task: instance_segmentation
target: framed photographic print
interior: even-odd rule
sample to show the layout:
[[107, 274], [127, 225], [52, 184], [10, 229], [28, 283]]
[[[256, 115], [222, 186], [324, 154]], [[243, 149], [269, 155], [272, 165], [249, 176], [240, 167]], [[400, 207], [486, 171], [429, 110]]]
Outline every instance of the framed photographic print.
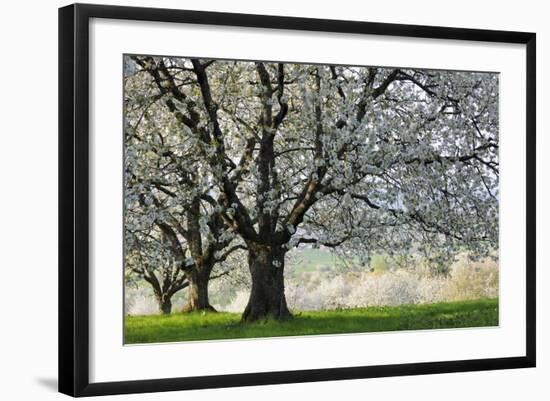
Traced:
[[77, 4], [59, 9], [59, 391], [74, 396], [84, 396], [530, 367], [535, 364], [535, 33], [528, 33], [207, 12]]

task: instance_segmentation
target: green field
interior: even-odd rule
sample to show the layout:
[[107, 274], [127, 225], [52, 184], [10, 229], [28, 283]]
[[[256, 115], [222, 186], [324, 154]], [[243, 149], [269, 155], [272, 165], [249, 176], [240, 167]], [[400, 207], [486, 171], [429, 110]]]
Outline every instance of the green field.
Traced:
[[294, 255], [299, 255], [299, 259], [292, 269], [292, 274], [301, 274], [301, 273], [317, 271], [323, 268], [333, 269], [338, 262], [336, 257], [331, 253], [329, 251], [317, 249], [300, 249], [298, 250], [294, 250]]
[[293, 319], [281, 322], [268, 320], [251, 324], [240, 323], [240, 314], [230, 313], [203, 313], [138, 316], [127, 316], [125, 322], [125, 344], [245, 338], [368, 332], [450, 328], [498, 326], [498, 300], [477, 300], [470, 301], [417, 305], [409, 305], [389, 307], [374, 307], [344, 310], [295, 313]]

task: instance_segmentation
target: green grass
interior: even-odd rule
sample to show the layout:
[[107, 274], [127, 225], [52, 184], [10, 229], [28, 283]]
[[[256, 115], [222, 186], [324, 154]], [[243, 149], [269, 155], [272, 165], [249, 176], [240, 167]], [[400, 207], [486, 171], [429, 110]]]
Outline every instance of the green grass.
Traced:
[[479, 300], [471, 301], [418, 305], [409, 305], [390, 307], [374, 307], [344, 310], [295, 313], [294, 318], [283, 322], [268, 320], [250, 324], [240, 323], [240, 314], [228, 313], [197, 313], [187, 314], [175, 313], [170, 315], [126, 316], [125, 344], [204, 340], [327, 334], [370, 332], [471, 327], [498, 326], [498, 300]]

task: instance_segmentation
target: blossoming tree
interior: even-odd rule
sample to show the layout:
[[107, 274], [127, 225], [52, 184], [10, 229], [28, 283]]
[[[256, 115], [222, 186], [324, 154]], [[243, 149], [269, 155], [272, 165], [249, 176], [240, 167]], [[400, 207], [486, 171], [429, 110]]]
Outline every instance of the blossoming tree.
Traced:
[[[170, 298], [179, 290], [189, 287], [189, 302], [183, 311], [213, 310], [208, 298], [208, 284], [211, 279], [227, 274], [231, 267], [224, 263], [230, 255], [244, 247], [228, 229], [219, 211], [203, 202], [204, 198], [215, 204], [208, 175], [194, 157], [194, 146], [168, 114], [156, 102], [156, 96], [151, 94], [138, 77], [128, 74], [125, 84], [125, 231], [126, 262], [132, 272], [138, 274], [153, 286], [161, 310], [165, 313], [171, 309]], [[215, 267], [219, 271], [212, 277]], [[157, 279], [155, 271], [160, 275]]]
[[127, 282], [137, 281], [142, 279], [150, 285], [152, 289], [159, 308], [159, 311], [164, 314], [169, 314], [172, 310], [172, 298], [178, 292], [188, 287], [189, 283], [186, 270], [182, 269], [175, 263], [174, 258], [170, 251], [170, 247], [165, 246], [166, 238], [152, 226], [148, 231], [142, 229], [127, 231], [126, 238], [131, 237], [131, 242], [132, 246], [127, 250], [125, 257], [125, 272]]
[[[139, 84], [145, 88], [145, 100], [158, 106], [159, 127], [170, 126], [172, 147], [182, 146], [193, 151], [191, 157], [175, 154], [169, 166], [189, 165], [201, 178], [174, 199], [169, 208], [176, 208], [196, 202], [211, 211], [224, 235], [238, 237], [247, 250], [252, 283], [249, 301], [243, 313], [243, 320], [252, 321], [269, 316], [279, 319], [290, 318], [284, 291], [285, 253], [302, 243], [350, 249], [359, 252], [381, 249], [410, 249], [411, 245], [449, 250], [467, 249], [474, 253], [485, 253], [497, 247], [498, 227], [498, 75], [487, 73], [421, 70], [409, 68], [385, 68], [190, 59], [186, 58], [133, 57]], [[178, 182], [183, 174], [163, 175], [170, 183]]]

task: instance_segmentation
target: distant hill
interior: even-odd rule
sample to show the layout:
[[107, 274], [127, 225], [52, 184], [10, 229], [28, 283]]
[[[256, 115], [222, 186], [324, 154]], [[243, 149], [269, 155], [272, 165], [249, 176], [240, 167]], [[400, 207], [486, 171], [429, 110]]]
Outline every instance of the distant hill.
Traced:
[[334, 270], [339, 262], [337, 257], [327, 250], [319, 249], [297, 249], [289, 253], [290, 265], [287, 271], [291, 274], [300, 274], [308, 272], [321, 271], [327, 271]]

